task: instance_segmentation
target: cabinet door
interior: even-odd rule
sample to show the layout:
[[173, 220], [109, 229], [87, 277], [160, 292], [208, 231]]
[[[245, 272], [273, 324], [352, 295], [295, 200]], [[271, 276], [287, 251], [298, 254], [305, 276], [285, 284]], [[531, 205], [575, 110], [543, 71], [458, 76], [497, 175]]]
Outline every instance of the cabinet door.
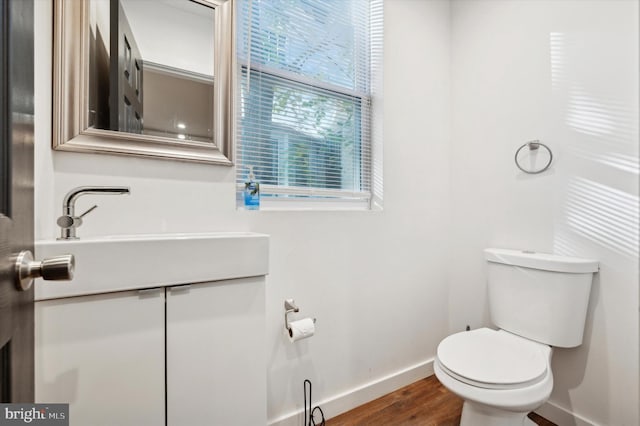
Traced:
[[266, 424], [266, 357], [264, 277], [259, 277], [193, 285], [189, 287], [172, 287], [167, 294], [167, 425], [172, 426], [190, 425], [258, 426]]
[[46, 403], [70, 403], [70, 425], [75, 426], [124, 425], [165, 425], [164, 326], [164, 288], [142, 292], [133, 291], [36, 302], [35, 315], [35, 349], [36, 401]]

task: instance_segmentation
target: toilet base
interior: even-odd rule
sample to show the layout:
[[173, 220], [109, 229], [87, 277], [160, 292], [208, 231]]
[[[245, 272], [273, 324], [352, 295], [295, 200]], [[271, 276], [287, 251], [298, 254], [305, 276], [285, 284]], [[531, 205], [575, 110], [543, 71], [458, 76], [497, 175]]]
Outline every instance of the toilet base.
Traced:
[[460, 426], [530, 426], [536, 424], [527, 417], [528, 412], [515, 412], [498, 409], [498, 408], [475, 403], [469, 401], [465, 401], [463, 407]]

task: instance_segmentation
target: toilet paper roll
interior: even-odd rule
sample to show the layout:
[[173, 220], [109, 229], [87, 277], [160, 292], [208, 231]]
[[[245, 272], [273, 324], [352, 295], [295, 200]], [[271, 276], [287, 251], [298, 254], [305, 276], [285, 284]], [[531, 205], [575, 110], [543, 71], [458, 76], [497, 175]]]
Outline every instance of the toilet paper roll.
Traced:
[[293, 342], [306, 338], [313, 336], [315, 332], [315, 325], [313, 319], [309, 318], [304, 318], [304, 319], [293, 321], [289, 323], [290, 327], [288, 331], [290, 341]]

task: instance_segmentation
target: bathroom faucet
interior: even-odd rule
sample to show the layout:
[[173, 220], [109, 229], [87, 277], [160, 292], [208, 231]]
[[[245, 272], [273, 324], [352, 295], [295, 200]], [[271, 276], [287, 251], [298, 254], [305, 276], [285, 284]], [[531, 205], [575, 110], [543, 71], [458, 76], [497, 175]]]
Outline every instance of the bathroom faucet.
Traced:
[[61, 229], [61, 236], [57, 239], [62, 240], [77, 239], [76, 230], [82, 223], [82, 218], [95, 209], [97, 204], [90, 208], [79, 216], [75, 216], [75, 202], [80, 196], [88, 194], [111, 194], [115, 195], [122, 194], [130, 194], [130, 187], [102, 186], [83, 186], [74, 188], [66, 194], [63, 200], [63, 214], [56, 220]]

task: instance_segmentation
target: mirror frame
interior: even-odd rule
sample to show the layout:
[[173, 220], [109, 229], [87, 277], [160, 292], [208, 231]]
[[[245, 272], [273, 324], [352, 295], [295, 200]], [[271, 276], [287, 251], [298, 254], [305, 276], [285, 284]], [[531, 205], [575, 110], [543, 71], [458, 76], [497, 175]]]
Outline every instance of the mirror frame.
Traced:
[[234, 57], [235, 34], [233, 26], [234, 0], [192, 0], [215, 9], [214, 72], [214, 92], [213, 143], [180, 140], [172, 138], [113, 131], [88, 127], [89, 119], [89, 36], [88, 4], [85, 0], [54, 0], [53, 81], [53, 131], [52, 146], [53, 150], [91, 153], [116, 154], [217, 164], [229, 166], [233, 165], [233, 143], [234, 107], [233, 103], [234, 83]]

